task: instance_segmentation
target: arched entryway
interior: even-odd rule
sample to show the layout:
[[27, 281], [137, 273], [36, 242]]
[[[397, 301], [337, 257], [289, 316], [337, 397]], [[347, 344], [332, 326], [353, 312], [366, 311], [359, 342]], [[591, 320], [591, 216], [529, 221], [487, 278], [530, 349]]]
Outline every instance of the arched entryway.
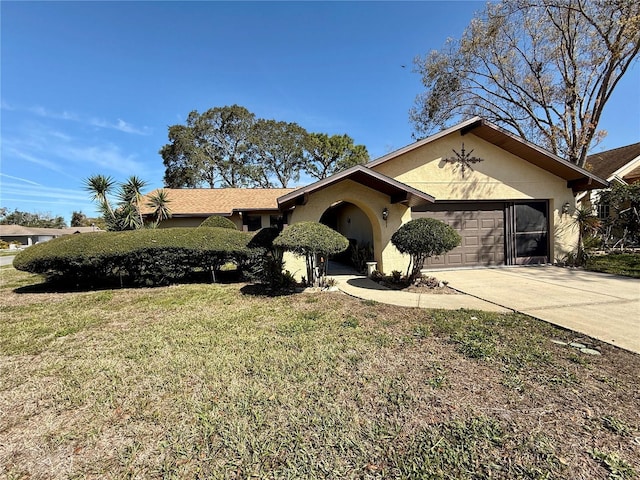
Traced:
[[349, 240], [350, 244], [349, 249], [345, 252], [336, 256], [332, 260], [346, 265], [350, 265], [360, 272], [366, 270], [366, 262], [374, 260], [374, 238], [372, 224], [368, 217], [363, 210], [356, 205], [349, 202], [341, 201], [333, 204], [325, 210], [320, 219], [320, 223], [324, 224], [337, 231]]

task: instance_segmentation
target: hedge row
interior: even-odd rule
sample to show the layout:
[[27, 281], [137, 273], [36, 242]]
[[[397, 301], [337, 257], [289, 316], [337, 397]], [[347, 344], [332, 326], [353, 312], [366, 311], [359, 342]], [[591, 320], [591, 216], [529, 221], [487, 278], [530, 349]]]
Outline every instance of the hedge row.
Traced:
[[200, 228], [181, 228], [151, 229], [115, 232], [91, 233], [65, 236], [40, 244], [35, 245], [19, 253], [14, 259], [13, 266], [19, 270], [46, 275], [49, 280], [61, 280], [92, 285], [113, 281], [130, 284], [155, 285], [167, 284], [183, 279], [196, 272], [220, 268], [225, 262], [233, 261], [240, 265], [251, 255], [252, 251], [248, 246], [251, 236], [245, 233], [227, 228], [204, 227]]

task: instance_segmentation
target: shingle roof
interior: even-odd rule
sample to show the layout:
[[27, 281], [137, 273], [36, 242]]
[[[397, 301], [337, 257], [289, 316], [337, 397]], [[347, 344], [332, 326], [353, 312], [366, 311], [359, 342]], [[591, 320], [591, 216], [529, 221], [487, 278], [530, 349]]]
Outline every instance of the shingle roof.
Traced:
[[[295, 190], [290, 188], [257, 189], [245, 188], [190, 189], [175, 189], [165, 188], [169, 201], [168, 206], [174, 216], [183, 215], [207, 216], [212, 215], [230, 215], [235, 211], [268, 210], [278, 210], [277, 198]], [[145, 205], [142, 209], [143, 214], [150, 214], [153, 210]], [[147, 194], [146, 198], [158, 191]], [[146, 203], [146, 199], [142, 202]]]
[[588, 156], [585, 163], [585, 168], [601, 178], [609, 178], [610, 176], [630, 162], [640, 157], [640, 142], [630, 145], [609, 150]]
[[59, 236], [77, 233], [102, 232], [102, 230], [96, 227], [73, 227], [60, 229], [50, 228], [26, 227], [25, 226], [10, 224], [12, 225], [0, 225], [0, 236], [35, 236], [39, 235], [44, 236]]
[[64, 229], [42, 228], [31, 227], [27, 227], [19, 225], [0, 225], [0, 236], [22, 236], [43, 235], [60, 236], [69, 233]]

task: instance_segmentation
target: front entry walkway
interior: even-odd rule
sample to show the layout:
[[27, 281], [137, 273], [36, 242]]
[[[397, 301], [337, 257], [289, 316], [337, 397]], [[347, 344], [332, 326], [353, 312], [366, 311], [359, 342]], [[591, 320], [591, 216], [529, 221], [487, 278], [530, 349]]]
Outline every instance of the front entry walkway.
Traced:
[[467, 294], [592, 337], [640, 354], [640, 280], [631, 278], [552, 266], [525, 267], [438, 271], [433, 273], [440, 279], [448, 281], [450, 286]]

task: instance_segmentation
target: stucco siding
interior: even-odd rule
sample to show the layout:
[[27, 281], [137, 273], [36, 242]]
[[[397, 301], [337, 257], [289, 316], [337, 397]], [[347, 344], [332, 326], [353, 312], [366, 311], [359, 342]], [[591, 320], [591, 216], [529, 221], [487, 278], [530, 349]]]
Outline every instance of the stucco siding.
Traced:
[[[319, 221], [323, 213], [333, 204], [339, 201], [343, 201], [351, 203], [360, 209], [362, 213], [370, 222], [373, 236], [374, 259], [378, 264], [378, 270], [387, 271], [406, 268], [408, 258], [400, 254], [390, 242], [391, 235], [405, 222], [411, 220], [411, 213], [409, 208], [401, 204], [391, 204], [388, 196], [350, 180], [346, 180], [316, 192], [310, 196], [307, 204], [295, 207], [290, 218], [290, 224], [306, 221]], [[300, 278], [300, 273], [305, 271], [304, 260], [289, 255], [285, 257], [285, 268]], [[386, 222], [382, 218], [382, 212], [385, 207], [390, 211]]]
[[[451, 200], [523, 200], [534, 199], [549, 200], [549, 216], [550, 230], [553, 234], [550, 255], [550, 259], [560, 259], [577, 246], [577, 230], [573, 228], [570, 215], [561, 215], [562, 206], [567, 202], [571, 205], [571, 212], [575, 204], [575, 198], [566, 181], [470, 133], [463, 136], [457, 131], [438, 140], [411, 151], [397, 158], [374, 167], [378, 171], [435, 197], [436, 201]], [[463, 141], [466, 153], [484, 160], [466, 169], [464, 176], [459, 165], [445, 162], [446, 158], [456, 157], [454, 149], [460, 154]]]

